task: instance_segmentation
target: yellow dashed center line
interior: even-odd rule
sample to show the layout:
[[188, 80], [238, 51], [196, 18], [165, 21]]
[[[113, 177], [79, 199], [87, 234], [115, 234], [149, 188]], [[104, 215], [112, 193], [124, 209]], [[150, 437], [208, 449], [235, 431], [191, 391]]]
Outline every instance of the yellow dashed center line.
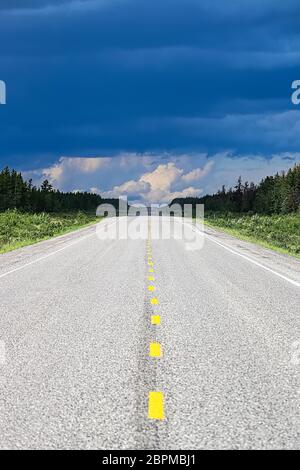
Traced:
[[164, 418], [164, 396], [162, 392], [151, 391], [149, 394], [148, 413], [149, 420], [150, 419], [163, 420]]
[[152, 315], [151, 317], [151, 321], [152, 325], [160, 325], [161, 321], [160, 316], [158, 315]]
[[[148, 418], [152, 420], [165, 420], [164, 409], [164, 396], [163, 392], [151, 391], [150, 390], [148, 400]], [[150, 275], [154, 272], [153, 268], [154, 264], [152, 256], [151, 229], [151, 224], [149, 219], [148, 230], [149, 234], [146, 246], [146, 250], [148, 265], [148, 281], [152, 282], [156, 281], [153, 275]], [[162, 347], [160, 343], [154, 342], [150, 342], [149, 351], [149, 357], [158, 358], [162, 358]], [[161, 325], [161, 319], [160, 315], [151, 315], [151, 325]], [[158, 305], [158, 298], [152, 297], [150, 300], [151, 305]], [[153, 285], [148, 285], [147, 288], [149, 292], [154, 292], [157, 288]]]
[[162, 351], [160, 343], [156, 343], [152, 342], [150, 343], [149, 356], [152, 357], [162, 357]]

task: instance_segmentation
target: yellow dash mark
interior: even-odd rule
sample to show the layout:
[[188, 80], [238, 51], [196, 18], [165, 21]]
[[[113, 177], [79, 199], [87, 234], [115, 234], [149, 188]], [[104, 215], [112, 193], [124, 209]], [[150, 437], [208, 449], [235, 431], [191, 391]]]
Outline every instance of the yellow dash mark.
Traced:
[[151, 260], [148, 264], [149, 266], [153, 266], [154, 264]]
[[150, 292], [155, 290], [155, 287], [151, 285], [149, 286], [148, 287], [148, 291], [150, 291]]
[[154, 269], [153, 268], [149, 268], [149, 272], [152, 273], [154, 272]]
[[160, 316], [158, 315], [152, 315], [151, 317], [151, 321], [152, 325], [160, 325]]
[[148, 276], [148, 281], [155, 281], [155, 278], [152, 276]]
[[164, 413], [164, 396], [162, 392], [156, 392], [151, 391], [149, 394], [148, 414], [148, 418], [151, 419], [163, 420], [165, 418]]
[[154, 305], [158, 304], [158, 299], [156, 298], [152, 298], [150, 301], [152, 305]]
[[161, 357], [162, 355], [161, 347], [160, 343], [153, 343], [151, 342], [150, 344], [150, 348], [149, 353], [150, 357]]

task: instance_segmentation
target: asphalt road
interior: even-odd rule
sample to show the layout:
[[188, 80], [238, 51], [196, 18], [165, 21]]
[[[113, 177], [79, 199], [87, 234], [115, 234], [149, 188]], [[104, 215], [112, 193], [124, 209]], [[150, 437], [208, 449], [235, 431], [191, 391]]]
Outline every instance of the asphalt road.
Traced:
[[[139, 217], [134, 221], [143, 225], [144, 240], [135, 236], [128, 239], [99, 239], [94, 226], [0, 256], [0, 449], [249, 449], [300, 449], [300, 262], [210, 229], [203, 235], [195, 228], [185, 227], [192, 237], [205, 243], [201, 249], [187, 249], [187, 240], [155, 236], [158, 223], [168, 225], [169, 218], [151, 218], [150, 239], [148, 243], [148, 218]], [[105, 225], [117, 223], [112, 218], [98, 225], [103, 235]], [[179, 229], [183, 221], [173, 217], [172, 224]]]

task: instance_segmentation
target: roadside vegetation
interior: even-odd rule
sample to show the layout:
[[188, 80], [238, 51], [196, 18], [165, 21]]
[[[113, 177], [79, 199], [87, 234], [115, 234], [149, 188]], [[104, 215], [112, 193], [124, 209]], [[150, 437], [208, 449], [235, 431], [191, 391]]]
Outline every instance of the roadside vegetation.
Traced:
[[179, 204], [183, 206], [185, 204], [204, 204], [205, 210], [209, 212], [226, 213], [254, 214], [271, 215], [297, 213], [300, 208], [300, 163], [291, 168], [286, 172], [277, 173], [275, 176], [269, 176], [262, 180], [258, 185], [247, 181], [243, 182], [241, 177], [238, 178], [236, 185], [232, 188], [227, 189], [224, 185], [217, 193], [197, 198], [190, 197], [174, 199], [171, 204]]
[[20, 173], [5, 167], [0, 173], [0, 212], [9, 209], [17, 209], [29, 212], [36, 212], [65, 213], [78, 210], [90, 212], [95, 211], [97, 206], [103, 202], [100, 195], [91, 193], [78, 191], [74, 192], [62, 192], [54, 189], [47, 179], [43, 181], [39, 188], [32, 184], [32, 180], [25, 181]]
[[237, 237], [258, 243], [264, 246], [296, 256], [300, 258], [300, 212], [292, 214], [279, 215], [239, 214], [206, 212], [205, 217], [205, 223], [210, 226], [218, 228]]
[[60, 214], [50, 213], [27, 213], [16, 210], [8, 210], [4, 212], [0, 212], [0, 254], [20, 247], [28, 245], [59, 235], [63, 234], [99, 221], [99, 217], [96, 217], [95, 213], [85, 213], [80, 211], [75, 213]]
[[[269, 176], [257, 184], [242, 181], [241, 176], [234, 187], [228, 189], [224, 186], [215, 194], [197, 198], [181, 198], [173, 200], [171, 204], [191, 204], [195, 208], [196, 204], [204, 204], [206, 223], [235, 235], [293, 255], [300, 256], [300, 165], [298, 164], [286, 172], [278, 173], [274, 176]], [[98, 195], [87, 192], [72, 192], [64, 193], [53, 188], [47, 179], [38, 187], [34, 186], [31, 180], [25, 181], [21, 174], [6, 167], [0, 173], [0, 253], [71, 231], [97, 221], [95, 214], [98, 205], [105, 202], [118, 207], [118, 200], [112, 199], [103, 199]]]
[[73, 192], [64, 192], [54, 189], [48, 180], [44, 180], [39, 187], [35, 186], [31, 180], [26, 181], [21, 173], [6, 167], [0, 171], [0, 253], [24, 246], [74, 230], [99, 221], [99, 217], [96, 217], [96, 209], [100, 204], [108, 203], [117, 208], [118, 200], [114, 199], [103, 199], [100, 195], [88, 192], [77, 191]]
[[267, 177], [258, 184], [247, 181], [243, 182], [240, 176], [235, 186], [228, 189], [224, 186], [215, 194], [197, 198], [182, 198], [173, 200], [171, 204], [191, 204], [195, 215], [196, 204], [204, 204], [205, 210], [205, 219], [206, 223], [230, 233], [238, 237], [259, 243], [271, 248], [300, 257], [300, 166], [299, 164], [285, 172], [277, 173], [276, 175]]

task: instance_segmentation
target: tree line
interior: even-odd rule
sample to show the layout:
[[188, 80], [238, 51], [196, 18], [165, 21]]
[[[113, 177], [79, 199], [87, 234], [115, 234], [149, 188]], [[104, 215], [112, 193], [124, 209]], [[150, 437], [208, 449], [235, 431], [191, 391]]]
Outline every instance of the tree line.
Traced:
[[[227, 190], [224, 186], [215, 194], [197, 198], [175, 198], [171, 204], [177, 203], [181, 205], [188, 204], [204, 204], [207, 211], [272, 214], [285, 214], [298, 211], [300, 207], [300, 163], [286, 172], [278, 173], [273, 176], [268, 176], [258, 184], [243, 182], [241, 176], [234, 187]], [[100, 195], [87, 192], [62, 192], [53, 188], [47, 179], [38, 187], [34, 186], [31, 180], [26, 181], [20, 172], [5, 167], [0, 173], [0, 211], [14, 208], [26, 211], [37, 212], [67, 212], [79, 210], [86, 211], [95, 211], [98, 205], [108, 203], [118, 208], [118, 199], [103, 199]]]
[[188, 204], [196, 205], [197, 204], [204, 204], [206, 211], [245, 213], [276, 214], [283, 214], [292, 213], [298, 211], [300, 207], [300, 164], [297, 164], [286, 172], [277, 173], [275, 176], [269, 176], [265, 178], [257, 185], [252, 182], [243, 182], [240, 176], [235, 186], [227, 190], [224, 186], [215, 194], [197, 198], [178, 198], [173, 200], [171, 204], [177, 203], [181, 205]]
[[47, 179], [43, 181], [40, 187], [34, 186], [31, 179], [29, 181], [25, 181], [21, 173], [7, 167], [0, 172], [0, 211], [4, 211], [10, 209], [16, 209], [33, 212], [67, 212], [80, 210], [90, 212], [95, 211], [97, 206], [104, 202], [113, 204], [115, 207], [119, 200], [103, 200], [100, 195], [87, 192], [62, 192], [53, 188]]

